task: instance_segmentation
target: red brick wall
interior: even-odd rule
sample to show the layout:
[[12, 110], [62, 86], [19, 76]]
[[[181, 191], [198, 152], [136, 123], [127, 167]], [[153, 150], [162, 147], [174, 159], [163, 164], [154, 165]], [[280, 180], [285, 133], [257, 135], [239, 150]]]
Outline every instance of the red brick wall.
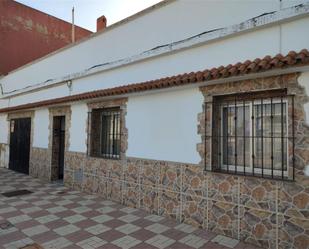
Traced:
[[[29, 7], [11, 0], [0, 0], [0, 75], [5, 74], [25, 64], [43, 56], [64, 46], [71, 43], [71, 24], [69, 23]], [[90, 35], [92, 32], [82, 28], [75, 26], [75, 41]]]

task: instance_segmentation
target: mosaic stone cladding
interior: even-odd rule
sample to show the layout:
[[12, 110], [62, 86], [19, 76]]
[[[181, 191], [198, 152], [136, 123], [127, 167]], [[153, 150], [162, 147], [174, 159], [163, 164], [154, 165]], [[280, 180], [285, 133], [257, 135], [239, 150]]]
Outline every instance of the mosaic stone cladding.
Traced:
[[47, 149], [32, 147], [31, 150], [30, 155], [31, 153], [31, 159], [29, 163], [29, 174], [33, 177], [35, 177], [45, 181], [50, 181], [51, 179], [51, 158], [50, 151]]
[[[89, 158], [85, 154], [68, 152], [66, 157], [65, 172], [65, 185], [88, 193], [95, 193], [103, 197], [131, 207], [143, 209], [150, 213], [166, 216], [188, 224], [238, 239], [266, 248], [273, 248], [278, 244], [280, 248], [307, 248], [308, 242], [308, 228], [309, 220], [306, 215], [305, 198], [297, 202], [298, 195], [303, 195], [302, 192], [295, 194], [297, 206], [305, 208], [300, 209], [291, 202], [288, 206], [291, 210], [298, 210], [293, 217], [293, 211], [290, 211], [288, 216], [283, 213], [285, 206], [280, 205], [283, 201], [282, 196], [278, 193], [283, 191], [286, 183], [250, 177], [233, 176], [200, 171], [201, 166], [131, 158], [127, 158], [127, 165], [119, 165], [116, 161], [97, 158]], [[92, 165], [96, 165], [95, 174], [90, 174], [83, 168], [91, 159]], [[99, 175], [99, 167], [104, 168], [104, 174]], [[168, 166], [173, 173], [165, 174]], [[193, 183], [188, 189], [188, 182]], [[182, 180], [177, 183], [177, 177]], [[174, 184], [168, 185], [174, 180]], [[292, 185], [297, 183], [288, 183]]]
[[109, 200], [104, 197], [72, 190], [58, 183], [47, 183], [29, 176], [0, 168], [0, 189], [6, 192], [21, 189], [29, 189], [32, 194], [12, 197], [7, 197], [0, 195], [0, 249], [40, 249], [33, 244], [39, 244], [41, 249], [75, 249], [79, 248], [88, 249], [110, 249], [114, 248], [151, 249], [157, 248], [164, 249], [190, 249], [194, 248], [207, 249], [260, 249], [254, 246], [242, 243], [237, 240], [217, 234], [185, 224], [180, 224], [175, 220], [148, 213], [141, 209], [131, 208]]
[[[295, 139], [295, 181], [291, 182], [283, 181], [275, 181], [259, 178], [236, 176], [231, 176], [222, 174], [214, 177], [210, 177], [208, 184], [208, 198], [218, 201], [230, 203], [223, 209], [231, 221], [238, 218], [238, 231], [237, 235], [241, 240], [258, 245], [265, 248], [309, 248], [309, 236], [308, 232], [309, 212], [309, 178], [303, 174], [305, 166], [309, 164], [309, 128], [306, 124], [305, 118], [304, 105], [309, 102], [309, 98], [306, 94], [305, 89], [300, 86], [297, 81], [299, 74], [290, 74], [287, 75], [214, 85], [207, 86], [200, 89], [204, 95], [205, 101], [211, 103], [214, 96], [255, 91], [260, 91], [282, 89], [287, 89], [287, 93], [295, 96], [294, 101]], [[212, 130], [212, 104], [204, 105], [204, 113], [199, 113], [199, 133], [202, 138], [202, 143], [197, 146], [202, 159], [201, 164], [208, 170], [212, 171], [212, 148], [210, 139], [205, 140], [205, 136], [211, 136]], [[230, 229], [223, 231], [224, 234], [231, 233], [234, 237], [232, 225]], [[238, 206], [234, 212], [227, 212], [233, 208], [232, 204]], [[289, 119], [289, 129], [289, 133], [292, 129], [292, 123]], [[293, 150], [289, 141], [289, 151]], [[290, 167], [289, 174], [290, 178], [292, 171]], [[214, 225], [218, 232], [218, 224]], [[290, 155], [289, 162], [293, 161]], [[224, 224], [224, 228], [230, 227]], [[219, 209], [223, 215], [225, 213]], [[211, 219], [211, 212], [209, 218]]]

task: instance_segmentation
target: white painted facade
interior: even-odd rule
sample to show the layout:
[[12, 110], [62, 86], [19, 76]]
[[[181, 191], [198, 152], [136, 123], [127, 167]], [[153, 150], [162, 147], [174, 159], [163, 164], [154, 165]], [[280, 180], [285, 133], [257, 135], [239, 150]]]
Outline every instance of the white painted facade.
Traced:
[[[292, 1], [286, 0], [281, 1], [277, 0], [261, 1], [257, 0], [241, 1], [191, 1], [179, 0], [163, 4], [136, 16], [124, 22], [113, 26], [85, 40], [23, 67], [0, 79], [3, 93], [0, 99], [0, 108], [8, 107], [90, 91], [146, 81], [177, 74], [207, 69], [262, 57], [279, 53], [285, 54], [292, 50], [298, 51], [309, 46], [309, 2], [305, 0]], [[203, 98], [197, 87], [192, 86], [182, 90], [171, 90], [128, 97], [126, 123], [128, 130], [128, 156], [191, 163], [198, 163], [200, 159], [195, 146], [201, 141], [197, 133], [197, 114], [202, 111]], [[70, 151], [86, 152], [87, 105], [83, 102], [71, 105]], [[48, 109], [35, 110], [33, 147], [48, 148], [49, 124]], [[156, 47], [186, 39], [198, 34], [220, 28], [234, 31], [228, 35], [220, 34], [220, 30], [211, 32], [206, 36], [196, 37], [194, 47], [190, 42], [182, 41], [186, 48], [171, 50], [160, 54], [160, 48], [150, 50]], [[7, 120], [0, 115], [1, 143], [7, 143]], [[308, 9], [302, 7], [303, 14], [296, 15], [291, 19], [285, 19], [288, 13], [296, 12], [293, 6], [304, 2]], [[308, 90], [309, 86], [309, 76], [306, 72], [299, 80]], [[265, 14], [253, 28], [250, 19]], [[244, 32], [238, 32], [236, 28], [241, 29], [241, 22], [251, 27]], [[93, 66], [106, 63], [107, 65], [87, 70]], [[72, 86], [67, 85], [67, 79], [72, 79]], [[307, 105], [307, 119], [309, 119], [309, 106]], [[212, 34], [217, 35], [216, 39], [210, 39]], [[275, 13], [279, 20], [272, 18]], [[140, 56], [144, 51], [148, 52]]]
[[49, 144], [48, 140], [49, 134], [49, 113], [48, 109], [40, 109], [35, 111], [35, 113], [33, 123], [33, 131], [34, 129], [33, 136], [33, 147], [44, 148], [48, 148], [48, 144]]
[[128, 148], [127, 155], [131, 157], [137, 157], [189, 163], [199, 163], [201, 159], [196, 150], [196, 145], [202, 141], [198, 134], [197, 127], [197, 121], [198, 113], [202, 112], [203, 97], [198, 88], [192, 88], [190, 89], [180, 90], [176, 91], [135, 97], [129, 98], [127, 105], [126, 125], [129, 131], [128, 140]]
[[2, 146], [0, 146], [0, 167], [4, 167], [6, 168], [8, 167], [9, 157], [9, 152], [7, 144], [9, 143], [8, 138], [9, 129], [7, 119], [7, 115], [1, 114], [0, 115], [0, 144], [1, 142]]
[[0, 143], [2, 143], [7, 144], [8, 142], [8, 128], [7, 115], [5, 114], [0, 114]]
[[69, 149], [70, 151], [79, 152], [86, 152], [87, 148], [87, 122], [88, 108], [86, 104], [75, 104], [71, 106], [71, 125], [69, 130], [70, 136], [70, 145]]

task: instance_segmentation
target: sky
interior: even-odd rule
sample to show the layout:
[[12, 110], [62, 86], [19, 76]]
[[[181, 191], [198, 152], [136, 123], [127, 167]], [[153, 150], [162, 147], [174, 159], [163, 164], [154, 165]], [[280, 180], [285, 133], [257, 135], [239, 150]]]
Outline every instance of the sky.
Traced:
[[16, 0], [16, 1], [62, 19], [71, 22], [72, 18], [72, 8], [74, 5], [75, 13], [75, 24], [79, 26], [83, 27], [92, 31], [96, 31], [96, 19], [104, 14], [107, 19], [107, 24], [108, 26], [140, 11], [161, 1], [162, 0]]

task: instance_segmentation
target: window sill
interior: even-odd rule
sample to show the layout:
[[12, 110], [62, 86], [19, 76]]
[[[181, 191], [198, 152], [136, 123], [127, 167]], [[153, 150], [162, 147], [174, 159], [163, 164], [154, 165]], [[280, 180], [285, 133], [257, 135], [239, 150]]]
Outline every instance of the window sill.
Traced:
[[247, 177], [258, 178], [262, 180], [270, 180], [281, 181], [294, 182], [296, 181], [291, 178], [287, 178], [289, 177], [285, 176], [282, 178], [282, 176], [274, 175], [273, 176], [264, 174], [264, 175], [256, 173], [254, 174], [247, 172], [245, 174], [242, 172], [228, 171], [223, 169], [207, 170], [206, 168], [205, 172], [222, 174], [227, 175], [237, 176], [242, 177]]

